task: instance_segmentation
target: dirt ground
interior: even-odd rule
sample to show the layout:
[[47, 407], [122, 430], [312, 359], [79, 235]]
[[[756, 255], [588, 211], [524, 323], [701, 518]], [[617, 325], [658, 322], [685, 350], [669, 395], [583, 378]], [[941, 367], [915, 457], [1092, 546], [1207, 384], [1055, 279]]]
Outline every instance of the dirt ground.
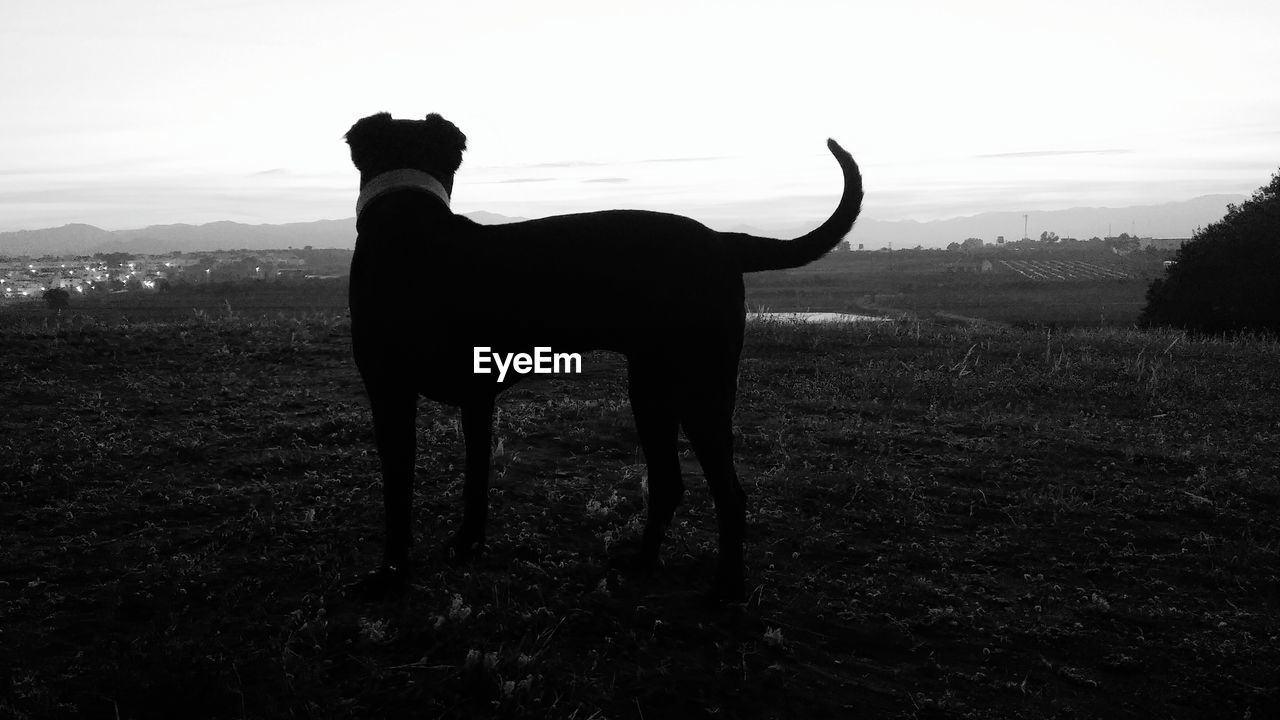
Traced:
[[1105, 329], [1064, 333], [904, 322], [814, 327], [767, 323], [750, 327], [737, 418], [739, 469], [749, 493], [748, 604], [719, 610], [702, 603], [714, 554], [714, 513], [693, 457], [684, 453], [689, 493], [676, 517], [659, 574], [644, 582], [608, 570], [608, 555], [639, 537], [644, 472], [617, 357], [589, 354], [583, 376], [531, 382], [505, 395], [497, 423], [489, 552], [469, 565], [448, 563], [438, 552], [459, 511], [462, 451], [456, 413], [424, 401], [420, 415], [414, 587], [379, 603], [349, 598], [343, 590], [380, 557], [381, 501], [366, 404], [349, 357], [349, 326], [335, 314], [268, 321], [228, 311], [175, 320], [102, 322], [80, 315], [0, 325], [0, 716], [138, 718], [544, 717], [553, 718], [1280, 718], [1280, 343], [1267, 339], [1199, 340], [1178, 334]]

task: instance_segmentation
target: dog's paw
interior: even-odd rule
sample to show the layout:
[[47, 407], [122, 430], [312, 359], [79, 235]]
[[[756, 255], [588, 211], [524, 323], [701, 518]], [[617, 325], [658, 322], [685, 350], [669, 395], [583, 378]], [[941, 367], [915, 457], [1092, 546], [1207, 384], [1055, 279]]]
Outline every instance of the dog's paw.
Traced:
[[410, 586], [410, 574], [407, 568], [403, 566], [384, 564], [376, 570], [370, 572], [345, 587], [344, 594], [347, 598], [364, 601], [374, 601], [381, 600], [406, 591]]

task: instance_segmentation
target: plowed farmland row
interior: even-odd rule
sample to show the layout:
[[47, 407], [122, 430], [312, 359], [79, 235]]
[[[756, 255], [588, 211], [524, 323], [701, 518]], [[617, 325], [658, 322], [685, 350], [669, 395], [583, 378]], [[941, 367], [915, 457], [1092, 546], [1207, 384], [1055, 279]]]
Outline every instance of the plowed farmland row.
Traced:
[[1027, 278], [1036, 280], [1057, 281], [1111, 279], [1128, 279], [1131, 275], [1117, 268], [1093, 262], [1078, 260], [998, 260], [999, 264]]

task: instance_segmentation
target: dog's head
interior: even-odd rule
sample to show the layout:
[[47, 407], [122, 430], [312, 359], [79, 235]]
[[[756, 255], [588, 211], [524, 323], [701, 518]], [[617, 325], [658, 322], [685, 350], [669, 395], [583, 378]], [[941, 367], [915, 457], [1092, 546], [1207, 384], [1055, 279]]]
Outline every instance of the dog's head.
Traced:
[[462, 154], [466, 147], [466, 137], [456, 126], [438, 114], [428, 114], [424, 120], [396, 120], [389, 113], [383, 112], [358, 120], [344, 136], [350, 148], [353, 163], [361, 173], [362, 182], [384, 172], [402, 169], [416, 169], [432, 175], [452, 194], [453, 177], [462, 162]]

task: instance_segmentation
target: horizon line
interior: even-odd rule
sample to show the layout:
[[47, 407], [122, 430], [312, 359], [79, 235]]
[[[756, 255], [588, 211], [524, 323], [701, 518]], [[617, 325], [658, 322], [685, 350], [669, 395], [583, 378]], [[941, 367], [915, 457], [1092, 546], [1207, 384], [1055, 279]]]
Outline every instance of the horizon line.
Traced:
[[[1119, 211], [1153, 208], [1187, 203], [1202, 199], [1219, 198], [1249, 198], [1249, 194], [1225, 192], [1200, 194], [1177, 200], [1120, 206], [1108, 205], [1084, 205], [1074, 204], [1048, 209], [1000, 210], [985, 210], [964, 214], [955, 214], [923, 220], [908, 217], [888, 218], [863, 217], [862, 220], [880, 223], [900, 223], [927, 224], [974, 218], [986, 215], [1055, 213], [1076, 210]], [[138, 231], [161, 227], [202, 227], [218, 224], [230, 224], [251, 227], [298, 225], [317, 223], [355, 221], [355, 214], [345, 216], [268, 222], [251, 222], [239, 220], [221, 219], [202, 222], [181, 221], [175, 222], [161, 222], [110, 229], [91, 222], [77, 221], [68, 221], [58, 225], [0, 230], [0, 234], [27, 233], [61, 229], [76, 226], [88, 227], [110, 233]], [[461, 215], [484, 214], [497, 216], [517, 221], [547, 217], [562, 213], [529, 216], [508, 214], [491, 210], [475, 209], [455, 213]], [[780, 220], [763, 223], [772, 226], [791, 224], [796, 220]], [[757, 223], [744, 219], [735, 224], [749, 226]]]

